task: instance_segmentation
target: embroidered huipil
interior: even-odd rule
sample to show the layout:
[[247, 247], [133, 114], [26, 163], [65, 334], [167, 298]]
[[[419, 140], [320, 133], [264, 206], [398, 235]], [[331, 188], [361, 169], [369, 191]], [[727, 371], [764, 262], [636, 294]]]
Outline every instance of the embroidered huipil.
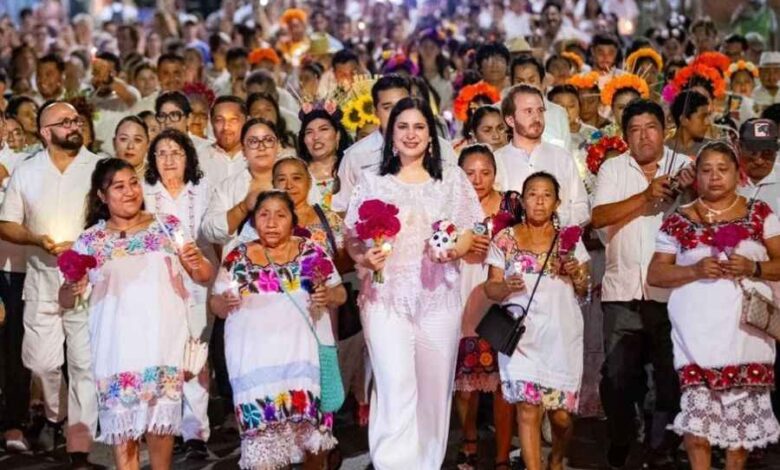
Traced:
[[[158, 434], [178, 434], [182, 415], [181, 399], [183, 375], [181, 368], [185, 342], [188, 336], [186, 321], [188, 297], [184, 284], [188, 275], [178, 260], [176, 248], [157, 221], [153, 221], [148, 228], [123, 238], [117, 233], [106, 230], [106, 221], [101, 221], [81, 234], [73, 245], [75, 251], [96, 257], [97, 267], [89, 271], [89, 281], [92, 287], [89, 299], [89, 321], [92, 367], [98, 394], [100, 438], [103, 443], [114, 444], [140, 439], [147, 431]], [[159, 215], [170, 234], [180, 233], [186, 241], [178, 219], [171, 215]]]
[[444, 166], [442, 180], [431, 179], [422, 183], [404, 183], [393, 175], [380, 176], [370, 172], [364, 172], [358, 185], [354, 190], [345, 219], [347, 242], [357, 250], [365, 249], [364, 242], [357, 238], [355, 226], [359, 219], [358, 212], [360, 205], [366, 200], [379, 199], [386, 203], [393, 204], [399, 208], [400, 232], [392, 243], [393, 249], [387, 260], [383, 270], [385, 283], [374, 283], [370, 272], [361, 267], [357, 267], [362, 284], [360, 292], [360, 304], [366, 307], [378, 305], [401, 314], [412, 315], [423, 314], [428, 309], [447, 309], [455, 315], [461, 310], [459, 263], [438, 263], [431, 261], [426, 251], [426, 244], [433, 232], [432, 226], [434, 222], [445, 219], [452, 221], [460, 231], [469, 230], [484, 219], [484, 214], [472, 185], [459, 167]]
[[[530, 306], [525, 322], [526, 330], [511, 357], [499, 353], [499, 367], [504, 395], [509, 402], [522, 401], [539, 404], [544, 399], [545, 408], [575, 410], [583, 369], [583, 319], [577, 298], [570, 280], [559, 274], [560, 263], [555, 247]], [[527, 289], [510, 295], [502, 304], [516, 304], [526, 307], [547, 253], [535, 253], [518, 248], [511, 226], [497, 234], [491, 242], [486, 262], [490, 265], [503, 270], [505, 275], [522, 274]], [[589, 258], [582, 242], [578, 241], [573, 254], [580, 263], [588, 262]], [[550, 403], [551, 397], [555, 397], [556, 403]]]
[[[298, 256], [287, 264], [273, 266], [256, 264], [247, 255], [247, 244], [241, 243], [225, 257], [214, 287], [216, 294], [230, 290], [241, 296], [241, 305], [228, 316], [225, 325], [225, 355], [232, 389], [235, 412], [241, 435], [241, 458], [238, 464], [243, 468], [280, 468], [299, 461], [305, 452], [316, 453], [333, 447], [336, 442], [332, 435], [332, 414], [320, 412], [320, 375], [317, 343], [307, 323], [290, 298], [306, 311], [309, 321], [316, 316], [314, 326], [322, 344], [334, 344], [329, 314], [309, 315], [308, 310], [310, 290], [313, 282], [307, 271], [307, 260], [319, 256], [332, 263], [326, 253], [310, 240], [300, 239]], [[333, 271], [323, 282], [328, 288], [339, 285], [341, 280], [334, 266]]]
[[[682, 388], [703, 384], [716, 390], [748, 386], [770, 386], [774, 384], [773, 367], [775, 356], [775, 341], [769, 336], [742, 324], [741, 318], [743, 293], [739, 285], [732, 279], [694, 281], [671, 290], [668, 305], [674, 351], [674, 364], [679, 373]], [[692, 266], [704, 257], [719, 256], [718, 250], [713, 247], [713, 235], [718, 228], [726, 224], [707, 225], [693, 222], [680, 212], [675, 212], [666, 218], [657, 237], [656, 252], [676, 255], [676, 265]], [[747, 229], [750, 235], [736, 246], [734, 252], [754, 261], [768, 261], [764, 240], [780, 235], [780, 223], [767, 204], [762, 201], [755, 201], [746, 217], [733, 222]]]

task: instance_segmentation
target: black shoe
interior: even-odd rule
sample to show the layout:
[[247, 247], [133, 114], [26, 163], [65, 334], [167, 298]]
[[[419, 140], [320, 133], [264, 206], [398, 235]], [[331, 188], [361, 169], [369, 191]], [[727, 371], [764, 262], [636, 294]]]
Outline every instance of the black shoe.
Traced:
[[610, 445], [607, 456], [608, 463], [611, 468], [622, 468], [626, 463], [630, 450], [630, 446], [620, 445]]
[[184, 443], [185, 451], [185, 459], [190, 460], [206, 460], [209, 456], [208, 448], [203, 440], [192, 439], [188, 440]]
[[70, 467], [71, 470], [89, 470], [94, 469], [92, 465], [88, 460], [88, 453], [78, 452], [69, 453]]

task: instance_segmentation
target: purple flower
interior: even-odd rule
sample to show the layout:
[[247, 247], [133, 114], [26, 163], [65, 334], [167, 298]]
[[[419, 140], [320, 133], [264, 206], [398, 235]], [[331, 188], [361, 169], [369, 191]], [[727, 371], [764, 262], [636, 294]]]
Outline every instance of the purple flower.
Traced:
[[159, 250], [160, 246], [160, 241], [158, 236], [154, 234], [150, 233], [143, 237], [144, 248], [148, 251], [155, 251]]
[[276, 410], [275, 405], [271, 402], [270, 402], [265, 406], [264, 411], [264, 417], [266, 422], [270, 422], [277, 421], [276, 414]]
[[261, 270], [258, 278], [257, 283], [261, 291], [266, 292], [278, 292], [280, 288], [279, 280], [275, 273], [269, 270]]

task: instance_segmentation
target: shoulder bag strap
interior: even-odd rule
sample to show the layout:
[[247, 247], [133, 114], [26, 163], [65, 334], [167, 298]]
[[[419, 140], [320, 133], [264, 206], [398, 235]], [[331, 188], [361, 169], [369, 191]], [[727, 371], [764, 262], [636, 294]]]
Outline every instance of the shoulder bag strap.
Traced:
[[544, 275], [545, 270], [552, 253], [556, 245], [557, 239], [558, 239], [559, 231], [556, 230], [552, 243], [547, 253], [539, 275], [537, 278], [526, 308], [526, 312], [528, 312], [538, 287], [541, 280]]
[[338, 250], [337, 245], [334, 233], [326, 216], [319, 204], [314, 204], [313, 208], [318, 217], [326, 232], [327, 237], [333, 253], [333, 257], [337, 256]]
[[274, 271], [280, 283], [280, 287], [287, 297], [293, 304], [301, 315], [312, 333], [318, 345], [322, 345], [310, 319], [308, 314], [293, 297], [287, 289], [285, 288], [282, 276], [273, 260], [270, 257], [267, 250], [264, 246], [263, 248], [265, 256], [269, 263], [269, 265]]

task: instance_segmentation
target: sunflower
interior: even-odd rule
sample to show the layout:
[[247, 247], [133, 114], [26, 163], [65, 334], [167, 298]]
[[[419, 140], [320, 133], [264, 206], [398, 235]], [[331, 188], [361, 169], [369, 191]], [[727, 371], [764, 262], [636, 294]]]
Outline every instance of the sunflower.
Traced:
[[374, 109], [373, 101], [370, 95], [365, 95], [360, 97], [356, 101], [355, 106], [360, 112], [364, 116], [369, 116], [374, 115], [375, 110]]
[[344, 105], [344, 114], [342, 119], [342, 123], [347, 130], [354, 132], [361, 126], [362, 122], [362, 116], [360, 110], [356, 105], [355, 101], [351, 100]]

